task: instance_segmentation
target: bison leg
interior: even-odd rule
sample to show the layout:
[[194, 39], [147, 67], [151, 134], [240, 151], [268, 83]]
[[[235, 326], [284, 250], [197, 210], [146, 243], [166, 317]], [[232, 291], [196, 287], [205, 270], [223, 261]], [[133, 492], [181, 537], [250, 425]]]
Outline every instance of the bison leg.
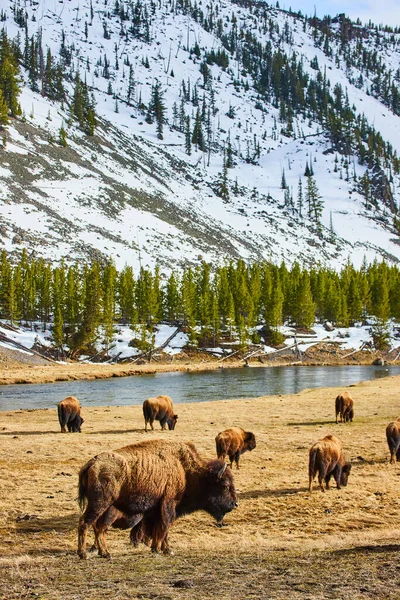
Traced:
[[400, 460], [400, 444], [393, 440], [389, 439], [388, 440], [388, 444], [391, 456], [390, 461], [391, 464], [393, 464], [397, 461]]
[[324, 492], [325, 492], [324, 484], [327, 474], [327, 465], [322, 463], [319, 467], [318, 478], [319, 483], [321, 491]]
[[106, 542], [106, 533], [109, 527], [119, 518], [120, 518], [122, 513], [112, 506], [111, 505], [94, 524], [93, 522], [93, 528], [95, 536], [95, 546], [97, 546], [99, 556], [106, 558], [112, 558], [108, 550]]
[[236, 452], [234, 457], [237, 469], [239, 469], [240, 451], [238, 451]]
[[[109, 508], [113, 500], [109, 498], [100, 497], [93, 501], [89, 498], [89, 503], [84, 513], [79, 519], [78, 532], [78, 555], [83, 559], [87, 558], [86, 547], [88, 530], [92, 525], [95, 532], [96, 538], [96, 543], [98, 543], [98, 535], [96, 531], [96, 525], [98, 520]], [[100, 552], [100, 547], [98, 545], [99, 550]]]
[[164, 499], [161, 505], [158, 519], [156, 519], [153, 529], [152, 542], [151, 548], [152, 552], [159, 552], [160, 550], [166, 553], [170, 553], [170, 551], [167, 540], [169, 527], [175, 521], [176, 517], [175, 502], [170, 500]]
[[330, 489], [330, 481], [332, 474], [333, 473], [328, 473], [325, 478], [326, 489]]
[[333, 471], [332, 473], [335, 480], [336, 481], [337, 489], [341, 489], [340, 480], [341, 482], [342, 467], [341, 469], [340, 465], [337, 465]]
[[151, 540], [151, 536], [146, 528], [146, 524], [143, 518], [143, 513], [137, 516], [141, 519], [137, 523], [133, 524], [130, 534], [130, 542], [136, 549], [139, 545], [139, 543], [143, 543], [150, 546]]

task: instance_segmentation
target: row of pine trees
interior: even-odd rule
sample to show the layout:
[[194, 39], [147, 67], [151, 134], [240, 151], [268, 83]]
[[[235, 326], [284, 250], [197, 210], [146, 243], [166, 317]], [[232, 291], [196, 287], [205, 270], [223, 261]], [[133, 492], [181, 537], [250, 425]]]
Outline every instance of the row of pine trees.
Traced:
[[72, 355], [94, 351], [96, 341], [102, 341], [108, 348], [118, 323], [127, 324], [151, 333], [155, 325], [161, 321], [183, 325], [189, 333], [191, 342], [196, 345], [216, 344], [223, 337], [234, 337], [242, 342], [249, 340], [258, 341], [254, 327], [261, 324], [279, 340], [277, 329], [283, 322], [308, 329], [316, 320], [327, 320], [338, 326], [348, 326], [365, 319], [367, 315], [373, 315], [383, 324], [390, 318], [400, 320], [400, 269], [382, 262], [364, 265], [357, 269], [349, 263], [339, 272], [325, 267], [306, 269], [295, 263], [289, 268], [283, 261], [279, 266], [266, 261], [248, 264], [242, 258], [214, 269], [207, 263], [176, 269], [166, 275], [157, 267], [153, 270], [141, 268], [136, 274], [129, 265], [118, 271], [113, 263], [67, 264], [63, 261], [56, 267], [39, 258], [28, 258], [25, 250], [17, 263], [12, 263], [4, 250], [0, 262], [0, 317], [11, 323], [30, 323], [38, 321], [46, 325], [51, 324], [55, 346], [60, 349], [67, 346]]

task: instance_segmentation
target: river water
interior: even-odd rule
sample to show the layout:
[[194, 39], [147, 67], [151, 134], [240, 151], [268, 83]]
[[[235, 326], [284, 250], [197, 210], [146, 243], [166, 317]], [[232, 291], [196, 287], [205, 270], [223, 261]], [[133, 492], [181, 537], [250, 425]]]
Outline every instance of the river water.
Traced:
[[172, 397], [174, 403], [197, 402], [213, 400], [249, 398], [270, 395], [297, 393], [308, 388], [335, 386], [346, 387], [359, 381], [400, 374], [400, 366], [379, 367], [375, 366], [337, 366], [333, 367], [321, 366], [303, 367], [299, 366], [280, 366], [282, 367], [221, 369], [213, 371], [164, 373], [85, 381], [74, 381], [40, 384], [0, 385], [0, 410], [47, 408], [54, 408], [59, 401], [69, 395], [77, 396], [83, 406], [120, 405], [140, 405], [147, 397], [166, 394]]

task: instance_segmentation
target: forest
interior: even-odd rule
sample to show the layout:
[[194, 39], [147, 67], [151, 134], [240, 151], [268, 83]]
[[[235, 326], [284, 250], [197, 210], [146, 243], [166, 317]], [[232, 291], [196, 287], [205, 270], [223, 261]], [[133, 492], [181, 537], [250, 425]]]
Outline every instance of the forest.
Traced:
[[188, 332], [191, 346], [216, 345], [220, 339], [236, 339], [243, 345], [261, 342], [257, 326], [262, 326], [270, 345], [278, 345], [283, 339], [277, 327], [285, 323], [304, 329], [310, 328], [314, 322], [330, 322], [336, 326], [348, 327], [372, 317], [379, 332], [381, 345], [385, 344], [388, 319], [400, 320], [400, 271], [397, 265], [389, 265], [385, 262], [364, 263], [358, 270], [349, 261], [339, 272], [323, 266], [307, 269], [295, 262], [291, 267], [282, 262], [279, 266], [268, 261], [246, 263], [242, 258], [214, 268], [206, 262], [193, 266], [185, 266], [166, 273], [158, 266], [153, 269], [142, 267], [136, 274], [129, 265], [118, 271], [112, 262], [66, 265], [64, 261], [55, 266], [40, 258], [29, 257], [24, 250], [18, 262], [13, 264], [4, 250], [0, 260], [0, 318], [10, 323], [51, 325], [54, 345], [59, 349], [68, 348], [72, 356], [93, 351], [99, 338], [107, 346], [111, 342], [116, 324], [129, 324], [135, 331], [139, 327], [143, 335], [136, 345], [145, 349], [148, 337], [159, 321], [180, 325]]

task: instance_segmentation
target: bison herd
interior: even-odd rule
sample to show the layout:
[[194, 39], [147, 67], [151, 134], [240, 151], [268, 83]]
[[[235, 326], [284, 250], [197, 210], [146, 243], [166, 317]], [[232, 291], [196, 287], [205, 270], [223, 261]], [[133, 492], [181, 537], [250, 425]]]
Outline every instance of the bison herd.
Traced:
[[[256, 448], [255, 434], [238, 427], [232, 427], [219, 433], [215, 438], [217, 459], [207, 461], [200, 456], [192, 443], [161, 440], [150, 440], [133, 444], [113, 451], [103, 452], [89, 460], [81, 469], [79, 475], [79, 504], [84, 511], [79, 521], [78, 534], [78, 556], [86, 558], [86, 541], [88, 529], [92, 526], [95, 536], [95, 547], [101, 557], [110, 557], [106, 542], [106, 530], [111, 527], [130, 530], [130, 541], [135, 547], [141, 542], [151, 546], [152, 551], [170, 553], [168, 538], [169, 528], [179, 516], [201, 510], [206, 511], [216, 519], [218, 525], [222, 527], [225, 514], [237, 507], [237, 497], [232, 474], [225, 461], [228, 455], [231, 469], [234, 461], [239, 470], [240, 455]], [[345, 458], [341, 442], [335, 435], [328, 435], [311, 446], [309, 453], [309, 493], [316, 475], [322, 492], [328, 489], [332, 476], [338, 489], [347, 484], [352, 465]], [[149, 423], [152, 430], [154, 421], [159, 421], [162, 429], [174, 430], [178, 417], [174, 412], [173, 402], [169, 396], [162, 395], [143, 401], [143, 413], [146, 433]], [[80, 432], [83, 421], [79, 400], [72, 395], [58, 403], [58, 414], [61, 432]], [[345, 391], [337, 396], [335, 402], [336, 423], [352, 422], [354, 417], [354, 402], [349, 392]], [[400, 418], [388, 424], [386, 434], [390, 454], [390, 462], [400, 461]]]

